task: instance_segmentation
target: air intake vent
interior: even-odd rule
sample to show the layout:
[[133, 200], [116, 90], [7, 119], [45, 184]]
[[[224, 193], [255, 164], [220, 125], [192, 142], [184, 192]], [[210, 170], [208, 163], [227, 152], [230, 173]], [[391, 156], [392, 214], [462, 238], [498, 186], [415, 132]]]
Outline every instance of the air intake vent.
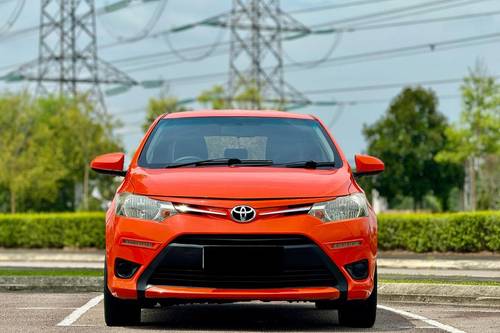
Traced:
[[148, 280], [148, 285], [160, 285], [240, 289], [333, 286], [337, 285], [337, 280], [325, 261], [324, 254], [313, 242], [302, 236], [221, 235], [190, 235], [180, 237], [167, 247], [165, 255]]

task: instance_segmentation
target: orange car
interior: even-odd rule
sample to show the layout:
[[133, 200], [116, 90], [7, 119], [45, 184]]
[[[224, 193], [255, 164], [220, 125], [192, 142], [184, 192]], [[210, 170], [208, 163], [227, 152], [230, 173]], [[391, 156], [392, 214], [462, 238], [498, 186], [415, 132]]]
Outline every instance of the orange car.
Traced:
[[355, 177], [382, 172], [385, 165], [376, 158], [364, 155], [355, 156], [356, 172], [352, 171], [344, 155], [322, 122], [313, 116], [274, 111], [249, 111], [226, 110], [175, 113], [159, 117], [149, 129], [132, 159], [128, 170], [124, 171], [124, 153], [115, 153], [98, 156], [90, 165], [97, 172], [125, 177], [106, 215], [105, 318], [107, 325], [132, 325], [141, 322], [141, 308], [184, 303], [252, 301], [313, 301], [319, 309], [338, 309], [340, 325], [371, 327], [376, 318], [377, 287], [376, 257], [377, 253], [377, 220]]

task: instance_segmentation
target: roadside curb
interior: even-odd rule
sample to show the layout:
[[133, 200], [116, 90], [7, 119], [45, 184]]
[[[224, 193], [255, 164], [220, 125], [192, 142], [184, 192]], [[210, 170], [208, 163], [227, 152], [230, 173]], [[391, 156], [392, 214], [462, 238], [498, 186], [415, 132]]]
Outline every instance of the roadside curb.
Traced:
[[20, 291], [43, 292], [89, 292], [102, 291], [103, 281], [103, 277], [90, 277], [68, 276], [60, 276], [56, 277], [50, 276], [44, 277], [46, 276], [0, 276], [0, 291]]
[[406, 302], [429, 303], [463, 304], [472, 305], [500, 307], [500, 286], [494, 286], [446, 284], [424, 283], [386, 283], [379, 286], [379, 292], [380, 300], [392, 302]]
[[[482, 306], [489, 306], [500, 307], [500, 286], [488, 286], [445, 284], [423, 283], [381, 283], [379, 287], [379, 299], [384, 302], [401, 302], [463, 304]], [[80, 277], [70, 276], [50, 277], [16, 276], [2, 276], [0, 279], [0, 292], [12, 292], [16, 291], [39, 292], [97, 292], [102, 291], [103, 281], [103, 277]]]

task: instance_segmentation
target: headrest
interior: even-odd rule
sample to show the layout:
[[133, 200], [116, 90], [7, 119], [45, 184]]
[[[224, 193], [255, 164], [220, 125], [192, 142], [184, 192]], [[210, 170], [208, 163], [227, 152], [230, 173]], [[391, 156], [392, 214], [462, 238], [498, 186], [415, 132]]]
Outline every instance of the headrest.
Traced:
[[242, 160], [248, 159], [248, 150], [243, 148], [228, 148], [224, 150], [224, 157], [227, 158], [236, 158]]

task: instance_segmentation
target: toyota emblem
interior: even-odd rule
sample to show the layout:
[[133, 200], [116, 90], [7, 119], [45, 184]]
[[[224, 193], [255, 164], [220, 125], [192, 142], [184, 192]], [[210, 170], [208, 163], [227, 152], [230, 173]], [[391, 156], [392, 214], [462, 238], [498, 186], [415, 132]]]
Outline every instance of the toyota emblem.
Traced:
[[256, 217], [256, 213], [255, 209], [249, 206], [248, 206], [240, 205], [242, 206], [237, 206], [232, 209], [231, 212], [231, 216], [234, 221], [241, 223], [247, 223], [252, 221]]

